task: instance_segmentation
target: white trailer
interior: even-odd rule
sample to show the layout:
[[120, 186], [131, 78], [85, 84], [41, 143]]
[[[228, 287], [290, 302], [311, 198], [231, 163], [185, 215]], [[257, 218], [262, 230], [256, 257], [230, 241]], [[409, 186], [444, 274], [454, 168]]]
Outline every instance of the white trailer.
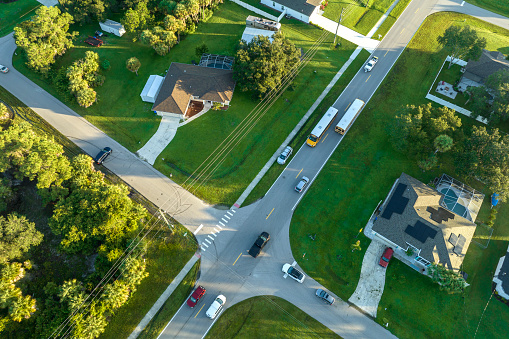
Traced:
[[124, 33], [125, 35], [126, 31], [122, 24], [108, 19], [104, 22], [99, 23], [102, 30], [106, 32], [111, 33], [115, 35], [121, 37]]
[[353, 123], [355, 119], [358, 115], [362, 109], [365, 104], [365, 102], [359, 99], [355, 99], [354, 101], [348, 109], [344, 116], [341, 119], [337, 125], [336, 124], [335, 131], [338, 133], [344, 135], [348, 129]]

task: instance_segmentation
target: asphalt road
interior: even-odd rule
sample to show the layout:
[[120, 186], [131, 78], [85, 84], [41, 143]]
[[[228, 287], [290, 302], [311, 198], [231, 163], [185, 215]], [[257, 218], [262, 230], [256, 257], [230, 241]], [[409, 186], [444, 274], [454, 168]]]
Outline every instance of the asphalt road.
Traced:
[[[305, 175], [314, 180], [323, 166], [342, 140], [341, 136], [330, 129], [317, 147], [311, 148], [305, 145], [293, 156], [292, 160], [267, 194], [261, 201], [239, 210], [219, 211], [205, 204], [161, 174], [22, 75], [12, 67], [11, 58], [15, 48], [12, 36], [0, 38], [0, 63], [9, 67], [11, 71], [0, 76], [0, 84], [33, 109], [46, 120], [93, 157], [104, 146], [111, 146], [115, 151], [105, 165], [158, 206], [172, 214], [196, 236], [201, 248], [202, 260], [201, 276], [198, 283], [207, 287], [207, 294], [195, 309], [189, 309], [185, 304], [162, 333], [160, 338], [198, 338], [203, 336], [213, 323], [205, 315], [205, 311], [216, 296], [221, 293], [227, 297], [227, 307], [247, 298], [258, 295], [277, 295], [289, 301], [345, 338], [387, 338], [395, 336], [369, 318], [338, 298], [334, 306], [327, 306], [314, 297], [314, 290], [321, 286], [308, 276], [302, 285], [289, 278], [284, 279], [280, 268], [285, 262], [294, 263], [289, 238], [289, 228], [293, 211], [304, 193], [298, 194], [293, 189], [300, 176]], [[340, 96], [334, 105], [340, 112], [336, 124], [351, 102], [357, 98], [368, 101], [385, 77], [426, 16], [433, 11], [451, 10], [473, 15], [478, 14], [484, 19], [508, 29], [508, 19], [466, 4], [461, 6], [461, 1], [441, 0], [433, 10], [437, 0], [413, 0], [373, 54], [381, 58], [371, 73], [366, 73], [361, 69]], [[246, 252], [262, 230], [271, 233], [271, 239], [259, 258], [251, 258]]]

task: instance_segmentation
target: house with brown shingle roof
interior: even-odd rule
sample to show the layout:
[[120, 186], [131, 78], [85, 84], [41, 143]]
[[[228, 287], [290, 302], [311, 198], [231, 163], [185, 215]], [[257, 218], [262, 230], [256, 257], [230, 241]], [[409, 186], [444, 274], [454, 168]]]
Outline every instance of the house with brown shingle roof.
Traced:
[[173, 62], [170, 66], [158, 93], [152, 109], [160, 116], [173, 116], [185, 119], [189, 118], [193, 113], [193, 107], [202, 107], [217, 102], [227, 106], [229, 105], [233, 95], [235, 84], [232, 70], [214, 68], [178, 63]]
[[428, 186], [403, 172], [396, 181], [373, 223], [372, 229], [377, 240], [392, 248], [404, 258], [408, 258], [407, 264], [420, 272], [426, 271], [426, 267], [433, 263], [440, 264], [451, 270], [459, 271], [476, 228], [475, 219], [478, 212], [472, 206], [481, 206], [484, 195], [472, 189], [472, 199], [476, 199], [473, 203], [460, 189], [471, 189], [453, 179], [455, 185], [438, 184], [437, 189]]

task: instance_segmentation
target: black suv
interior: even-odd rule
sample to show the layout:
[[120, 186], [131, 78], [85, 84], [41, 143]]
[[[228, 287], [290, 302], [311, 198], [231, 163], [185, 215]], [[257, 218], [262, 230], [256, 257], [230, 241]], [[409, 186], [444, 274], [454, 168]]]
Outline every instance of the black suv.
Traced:
[[100, 151], [96, 156], [93, 160], [97, 163], [95, 164], [101, 165], [112, 152], [112, 149], [108, 147], [106, 147]]
[[262, 232], [248, 252], [251, 256], [255, 258], [258, 256], [262, 249], [270, 239], [270, 235], [266, 232]]

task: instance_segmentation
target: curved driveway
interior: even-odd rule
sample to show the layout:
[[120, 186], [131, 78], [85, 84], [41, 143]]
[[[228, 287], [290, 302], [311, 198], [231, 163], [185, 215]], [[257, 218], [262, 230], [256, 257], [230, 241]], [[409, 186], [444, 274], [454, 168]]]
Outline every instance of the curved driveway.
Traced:
[[[105, 165], [158, 206], [167, 211], [193, 232], [199, 232], [197, 237], [202, 249], [202, 272], [199, 283], [205, 285], [208, 291], [202, 303], [203, 309], [182, 307], [160, 337], [197, 338], [204, 335], [212, 323], [204, 314], [206, 308], [218, 293], [226, 294], [228, 307], [251, 296], [271, 294], [279, 296], [291, 302], [344, 338], [392, 338], [392, 334], [372, 320], [340, 300], [332, 306], [325, 306], [312, 295], [319, 284], [308, 276], [302, 285], [288, 278], [284, 279], [280, 268], [284, 262], [294, 262], [290, 246], [289, 227], [292, 214], [302, 195], [292, 190], [300, 175], [306, 175], [313, 181], [343, 138], [331, 130], [316, 148], [302, 147], [263, 199], [255, 204], [235, 211], [218, 211], [203, 203], [134, 155], [12, 68], [11, 59], [15, 46], [11, 35], [0, 39], [0, 63], [11, 67], [11, 72], [0, 77], [0, 84], [33, 109], [46, 120], [88, 153], [94, 155], [101, 148], [107, 145], [114, 148], [114, 156]], [[367, 102], [376, 90], [427, 15], [434, 12], [448, 10], [474, 15], [479, 14], [482, 19], [509, 29], [508, 19], [470, 5], [451, 0], [413, 0], [378, 47], [374, 54], [381, 58], [373, 72], [365, 73], [360, 70], [333, 105], [342, 113], [355, 98], [360, 98]], [[261, 231], [269, 231], [271, 239], [262, 256], [255, 260], [247, 255], [247, 250]]]

